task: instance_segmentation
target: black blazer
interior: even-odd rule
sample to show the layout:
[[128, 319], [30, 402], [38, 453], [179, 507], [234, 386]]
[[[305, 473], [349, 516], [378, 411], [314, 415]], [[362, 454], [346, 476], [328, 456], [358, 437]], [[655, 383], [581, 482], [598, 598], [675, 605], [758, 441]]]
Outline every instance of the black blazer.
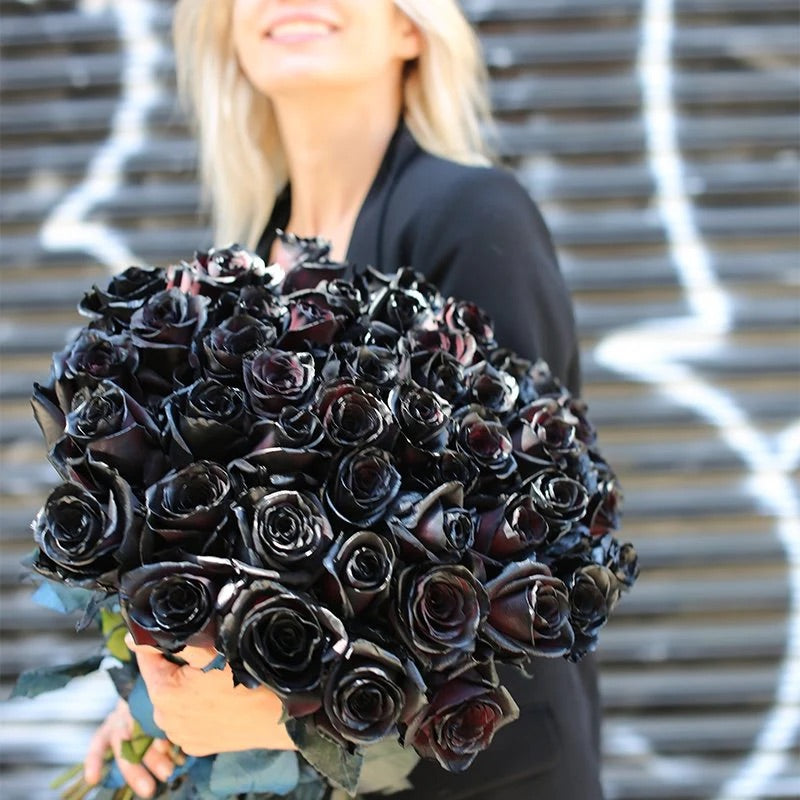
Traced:
[[[388, 273], [402, 266], [414, 266], [446, 295], [476, 302], [494, 319], [497, 342], [528, 358], [543, 357], [569, 388], [579, 391], [579, 369], [576, 337], [570, 299], [559, 270], [549, 233], [533, 201], [511, 173], [497, 168], [466, 166], [434, 156], [421, 149], [402, 121], [393, 137], [357, 219], [347, 253], [347, 260], [359, 267], [370, 265]], [[532, 680], [501, 666], [500, 677], [521, 708], [520, 719], [499, 731], [489, 751], [480, 755], [465, 773], [453, 776], [434, 763], [421, 762], [409, 775], [414, 788], [391, 796], [395, 800], [522, 800], [597, 800], [602, 797], [599, 781], [599, 703], [595, 662], [591, 655], [577, 666], [560, 659], [537, 659]], [[290, 216], [291, 195], [288, 186], [278, 200], [257, 249], [263, 257], [269, 254], [277, 228], [285, 228]]]

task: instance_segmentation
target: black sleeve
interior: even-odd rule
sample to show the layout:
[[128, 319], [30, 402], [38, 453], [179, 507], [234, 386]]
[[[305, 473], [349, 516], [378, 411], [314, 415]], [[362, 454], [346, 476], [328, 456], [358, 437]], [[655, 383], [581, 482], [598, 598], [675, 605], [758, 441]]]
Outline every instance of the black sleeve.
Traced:
[[444, 295], [475, 302], [493, 318], [497, 342], [530, 359], [544, 358], [552, 370], [573, 392], [578, 392], [580, 379], [576, 335], [571, 301], [559, 269], [551, 238], [539, 211], [527, 192], [510, 172], [492, 168], [470, 168], [444, 192], [431, 190], [416, 219], [422, 234], [415, 238], [412, 264], [428, 264], [427, 274]]

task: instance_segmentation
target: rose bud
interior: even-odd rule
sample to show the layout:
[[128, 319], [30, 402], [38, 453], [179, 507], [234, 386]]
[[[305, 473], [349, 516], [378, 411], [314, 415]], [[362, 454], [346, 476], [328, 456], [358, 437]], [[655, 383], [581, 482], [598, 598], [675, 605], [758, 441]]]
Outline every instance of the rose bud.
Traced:
[[271, 419], [277, 418], [284, 407], [290, 405], [300, 408], [305, 406], [310, 401], [314, 387], [315, 370], [314, 357], [309, 353], [296, 353], [273, 349], [269, 349], [259, 353], [251, 362], [244, 362], [244, 381], [252, 407], [258, 415]]
[[619, 582], [611, 570], [601, 565], [591, 564], [577, 569], [572, 578], [569, 598], [570, 604], [570, 618], [575, 634], [575, 646], [573, 650], [573, 661], [596, 648], [598, 634], [619, 600], [621, 591]]
[[374, 616], [374, 612], [388, 596], [395, 563], [395, 554], [389, 542], [384, 538], [371, 531], [358, 531], [353, 534], [339, 537], [328, 552], [323, 563], [326, 573], [321, 580], [322, 594], [329, 603], [340, 610], [343, 618], [352, 618], [366, 612]]
[[410, 383], [402, 383], [394, 387], [389, 394], [388, 404], [400, 430], [410, 444], [421, 449], [435, 451], [442, 450], [447, 443], [448, 433], [447, 429], [452, 409], [448, 402], [429, 389]]
[[477, 634], [489, 610], [489, 602], [485, 589], [467, 568], [459, 565], [442, 565], [431, 567], [408, 567], [400, 573], [391, 618], [394, 629], [413, 655], [426, 669], [441, 671], [465, 662], [475, 650]]
[[409, 267], [400, 267], [388, 283], [389, 287], [412, 291], [421, 295], [429, 307], [436, 313], [440, 313], [444, 304], [444, 300], [436, 286], [425, 278], [424, 274]]
[[479, 512], [474, 545], [476, 551], [502, 561], [515, 560], [529, 556], [546, 543], [549, 530], [549, 522], [537, 511], [532, 498], [528, 495], [513, 494], [503, 503]]
[[510, 374], [497, 369], [487, 362], [482, 361], [467, 370], [467, 382], [469, 386], [472, 401], [482, 406], [495, 414], [504, 415], [513, 409], [518, 397], [519, 389], [517, 382]]
[[217, 543], [218, 535], [228, 521], [231, 501], [231, 484], [227, 471], [219, 465], [208, 461], [197, 461], [178, 471], [172, 471], [157, 483], [148, 488], [146, 495], [146, 522], [149, 529], [168, 544], [188, 548], [195, 554], [207, 554]]
[[243, 314], [239, 314], [225, 320], [217, 327], [205, 333], [199, 343], [199, 348], [207, 375], [227, 383], [238, 383], [242, 382], [243, 363], [274, 344], [277, 334], [273, 325]]
[[565, 394], [566, 390], [561, 385], [558, 379], [552, 373], [548, 364], [543, 359], [539, 359], [529, 368], [528, 373], [532, 380], [536, 394], [541, 397], [550, 396], [558, 398]]
[[116, 331], [127, 327], [134, 312], [152, 295], [166, 288], [166, 272], [159, 268], [132, 266], [112, 278], [105, 291], [93, 286], [92, 290], [84, 295], [78, 306], [79, 313], [94, 319], [103, 319], [113, 324]]
[[476, 464], [483, 475], [491, 476], [501, 480], [509, 478], [516, 470], [516, 463], [512, 455], [512, 444], [507, 430], [501, 423], [490, 419], [484, 419], [478, 412], [467, 409], [458, 422], [457, 434], [455, 438], [456, 447]]
[[409, 377], [416, 383], [431, 390], [448, 402], [454, 405], [458, 405], [467, 393], [464, 368], [451, 354], [440, 351], [431, 352], [420, 351], [410, 355], [406, 360], [401, 368], [401, 377]]
[[338, 522], [358, 528], [370, 526], [382, 518], [399, 492], [401, 480], [400, 475], [394, 466], [391, 454], [373, 446], [347, 453], [331, 471], [324, 493], [325, 504]]
[[321, 676], [329, 664], [342, 656], [347, 648], [348, 638], [343, 624], [336, 616], [304, 595], [298, 594], [276, 582], [259, 580], [237, 588], [229, 584], [234, 594], [232, 602], [228, 603], [224, 587], [219, 599], [229, 610], [223, 612], [219, 625], [218, 642], [233, 672], [235, 681], [253, 689], [263, 683], [281, 696], [287, 714], [292, 717], [300, 717], [317, 711], [322, 705]]
[[549, 528], [548, 542], [552, 544], [569, 531], [585, 514], [589, 499], [586, 490], [582, 484], [566, 476], [556, 469], [544, 469], [522, 483], [522, 487], [530, 493], [537, 511], [547, 520]]
[[102, 462], [113, 468], [134, 487], [143, 487], [151, 484], [163, 476], [166, 470], [165, 460], [160, 444], [160, 431], [148, 412], [127, 393], [110, 381], [103, 381], [86, 399], [75, 407], [66, 417], [65, 433], [81, 451], [90, 453], [94, 460]]
[[417, 668], [410, 659], [403, 660], [378, 645], [362, 639], [352, 642], [344, 658], [335, 662], [325, 682], [324, 717], [321, 712], [315, 717], [325, 732], [346, 744], [369, 745], [384, 739], [399, 736], [398, 723], [406, 723], [426, 705], [425, 685]]
[[613, 474], [598, 485], [598, 490], [590, 499], [586, 514], [585, 521], [592, 537], [600, 538], [606, 534], [615, 530], [619, 527], [623, 496], [618, 482]]
[[454, 357], [461, 365], [468, 366], [472, 364], [477, 350], [477, 344], [473, 335], [467, 331], [441, 330], [411, 330], [408, 335], [408, 340], [411, 346], [412, 352], [423, 351], [433, 352], [443, 351]]
[[425, 318], [431, 316], [431, 310], [424, 296], [420, 293], [412, 289], [408, 289], [385, 287], [372, 297], [369, 312], [370, 321], [380, 322], [389, 326], [399, 332], [404, 332], [412, 328], [421, 327]]
[[476, 670], [470, 670], [447, 682], [436, 691], [431, 700], [408, 726], [404, 738], [405, 746], [412, 746], [422, 758], [435, 758], [442, 767], [452, 772], [462, 772], [470, 766], [478, 754], [489, 747], [496, 731], [519, 717], [519, 709], [508, 691], [494, 681], [481, 679]]
[[487, 582], [485, 587], [490, 601], [490, 609], [482, 634], [495, 650], [500, 658], [521, 663], [534, 656], [560, 657], [570, 651], [574, 638], [569, 622], [570, 603], [566, 587], [562, 581], [554, 577], [545, 565], [529, 560], [508, 564], [496, 578]]
[[183, 467], [194, 461], [205, 459], [224, 464], [249, 452], [251, 445], [250, 433], [253, 422], [252, 416], [247, 408], [243, 392], [238, 389], [215, 381], [200, 379], [189, 387], [173, 394], [164, 402], [164, 412], [168, 423], [169, 453], [172, 464], [177, 467]]
[[328, 348], [339, 331], [342, 324], [324, 294], [320, 292], [304, 292], [289, 298], [287, 305], [289, 316], [288, 327], [280, 337], [276, 345], [285, 350], [312, 350], [316, 348]]
[[243, 560], [252, 565], [281, 571], [300, 570], [311, 572], [320, 566], [323, 558], [334, 540], [334, 535], [321, 503], [313, 494], [287, 490], [270, 492], [266, 490], [252, 490], [242, 497], [234, 509], [239, 525], [241, 541], [245, 549]]
[[315, 406], [325, 432], [329, 440], [340, 447], [362, 446], [385, 440], [391, 433], [392, 415], [388, 408], [379, 397], [354, 384], [347, 378], [331, 381], [320, 386], [315, 401]]
[[204, 563], [199, 559], [194, 561], [166, 562], [146, 565], [126, 572], [121, 578], [119, 591], [121, 612], [137, 644], [155, 647], [174, 654], [188, 645], [196, 647], [214, 647], [216, 627], [213, 611], [219, 590], [232, 575], [232, 571], [224, 565]]
[[95, 463], [92, 470], [98, 481], [93, 493], [76, 484], [65, 483], [53, 490], [31, 524], [39, 550], [32, 567], [40, 574], [67, 584], [110, 591], [116, 587], [120, 551], [130, 547], [135, 548], [141, 525], [140, 519], [135, 512], [135, 500], [128, 485], [114, 471]]
[[472, 546], [475, 529], [474, 521], [470, 512], [463, 508], [463, 488], [459, 483], [451, 482], [438, 487], [425, 497], [411, 494], [408, 507], [395, 507], [394, 515], [388, 522], [389, 529], [395, 538], [402, 556], [409, 561], [429, 560], [438, 563], [443, 561], [454, 562], [459, 560], [467, 548]]

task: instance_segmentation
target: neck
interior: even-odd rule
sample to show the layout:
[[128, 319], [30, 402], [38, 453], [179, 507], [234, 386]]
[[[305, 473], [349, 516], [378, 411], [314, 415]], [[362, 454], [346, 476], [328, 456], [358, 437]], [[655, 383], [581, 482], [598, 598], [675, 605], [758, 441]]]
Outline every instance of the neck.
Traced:
[[352, 92], [326, 93], [324, 97], [295, 96], [274, 98], [274, 105], [292, 188], [291, 217], [287, 229], [301, 236], [323, 236], [333, 241], [334, 251], [343, 257], [359, 211], [368, 193], [398, 122], [402, 101], [401, 90], [394, 94], [383, 91], [377, 95], [373, 92], [358, 95]]

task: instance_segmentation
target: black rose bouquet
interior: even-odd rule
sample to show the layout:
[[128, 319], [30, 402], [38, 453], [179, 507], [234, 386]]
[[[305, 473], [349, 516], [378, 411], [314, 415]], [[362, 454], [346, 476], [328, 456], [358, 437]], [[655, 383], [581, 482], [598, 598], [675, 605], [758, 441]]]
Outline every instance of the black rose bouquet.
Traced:
[[[635, 549], [616, 540], [622, 494], [613, 472], [601, 456], [585, 405], [562, 387], [543, 362], [532, 363], [496, 343], [490, 318], [475, 304], [446, 297], [411, 268], [388, 275], [332, 262], [315, 241], [286, 276], [238, 246], [204, 252], [169, 270], [131, 268], [85, 295], [78, 309], [91, 320], [54, 359], [50, 382], [34, 387], [33, 408], [46, 440], [49, 458], [63, 480], [33, 520], [38, 600], [63, 611], [83, 610], [79, 628], [98, 620], [106, 638], [105, 665], [140, 726], [125, 755], [135, 761], [158, 731], [124, 633], [176, 660], [186, 645], [213, 647], [219, 655], [207, 668], [229, 665], [236, 684], [268, 687], [282, 699], [286, 726], [300, 753], [259, 751], [186, 759], [160, 791], [188, 798], [232, 795], [320, 797], [330, 783], [355, 793], [364, 756], [392, 761], [392, 750], [437, 760], [447, 770], [463, 771], [519, 711], [494, 669], [501, 662], [526, 670], [538, 657], [578, 659], [596, 647], [600, 628], [638, 574]], [[80, 664], [25, 674], [17, 693], [32, 695], [99, 667], [103, 653]], [[123, 797], [119, 773], [112, 766], [94, 797]]]

